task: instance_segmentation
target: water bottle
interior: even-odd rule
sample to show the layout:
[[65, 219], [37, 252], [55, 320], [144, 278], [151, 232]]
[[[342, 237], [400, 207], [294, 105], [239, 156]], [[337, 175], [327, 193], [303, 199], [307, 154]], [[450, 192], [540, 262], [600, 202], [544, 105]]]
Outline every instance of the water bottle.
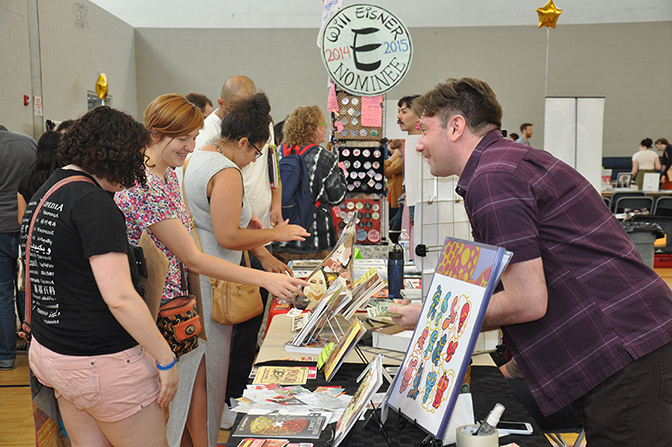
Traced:
[[485, 436], [490, 435], [494, 433], [497, 425], [505, 409], [505, 408], [501, 403], [497, 403], [493, 409], [479, 427], [474, 434], [476, 436]]
[[394, 244], [388, 256], [388, 295], [390, 299], [403, 299], [400, 292], [403, 286], [404, 260], [404, 255], [403, 248], [398, 244]]
[[408, 233], [406, 229], [402, 229], [398, 241], [399, 245], [402, 245], [404, 260], [409, 263], [411, 259], [410, 254], [410, 239]]

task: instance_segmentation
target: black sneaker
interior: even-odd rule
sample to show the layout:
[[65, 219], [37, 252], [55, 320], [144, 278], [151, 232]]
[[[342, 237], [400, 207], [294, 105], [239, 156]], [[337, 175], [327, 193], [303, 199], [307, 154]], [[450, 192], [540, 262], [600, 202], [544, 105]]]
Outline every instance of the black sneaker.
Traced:
[[12, 370], [15, 368], [15, 364], [14, 360], [0, 360], [0, 371], [7, 371]]
[[18, 345], [17, 344], [16, 350], [18, 354], [26, 354], [27, 352], [27, 342], [24, 341], [24, 342]]

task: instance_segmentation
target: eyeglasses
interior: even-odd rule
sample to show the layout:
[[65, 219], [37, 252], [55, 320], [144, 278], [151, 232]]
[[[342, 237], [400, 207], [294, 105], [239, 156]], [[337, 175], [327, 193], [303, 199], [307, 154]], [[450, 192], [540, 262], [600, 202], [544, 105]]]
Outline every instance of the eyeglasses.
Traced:
[[250, 142], [250, 145], [254, 148], [256, 152], [255, 156], [255, 160], [259, 159], [263, 154], [262, 153], [254, 144]]

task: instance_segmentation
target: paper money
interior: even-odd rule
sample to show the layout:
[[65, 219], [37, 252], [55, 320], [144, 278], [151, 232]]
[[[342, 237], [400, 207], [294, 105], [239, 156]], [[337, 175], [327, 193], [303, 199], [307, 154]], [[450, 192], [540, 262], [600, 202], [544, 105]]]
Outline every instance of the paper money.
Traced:
[[378, 302], [375, 307], [371, 307], [367, 308], [367, 314], [369, 318], [394, 317], [401, 317], [401, 315], [396, 313], [389, 312], [388, 309], [391, 306], [395, 306], [395, 303], [387, 302]]

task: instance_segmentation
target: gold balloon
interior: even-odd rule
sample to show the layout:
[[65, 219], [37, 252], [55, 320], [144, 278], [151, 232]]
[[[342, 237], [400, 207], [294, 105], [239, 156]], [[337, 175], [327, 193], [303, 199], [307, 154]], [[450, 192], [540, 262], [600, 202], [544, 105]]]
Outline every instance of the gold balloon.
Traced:
[[553, 2], [553, 0], [549, 0], [545, 6], [541, 8], [537, 8], [536, 10], [539, 16], [539, 22], [538, 27], [540, 28], [543, 26], [555, 28], [559, 16], [564, 10], [557, 9]]
[[106, 75], [102, 72], [97, 80], [95, 88], [97, 94], [100, 99], [105, 100], [108, 94], [108, 85]]

